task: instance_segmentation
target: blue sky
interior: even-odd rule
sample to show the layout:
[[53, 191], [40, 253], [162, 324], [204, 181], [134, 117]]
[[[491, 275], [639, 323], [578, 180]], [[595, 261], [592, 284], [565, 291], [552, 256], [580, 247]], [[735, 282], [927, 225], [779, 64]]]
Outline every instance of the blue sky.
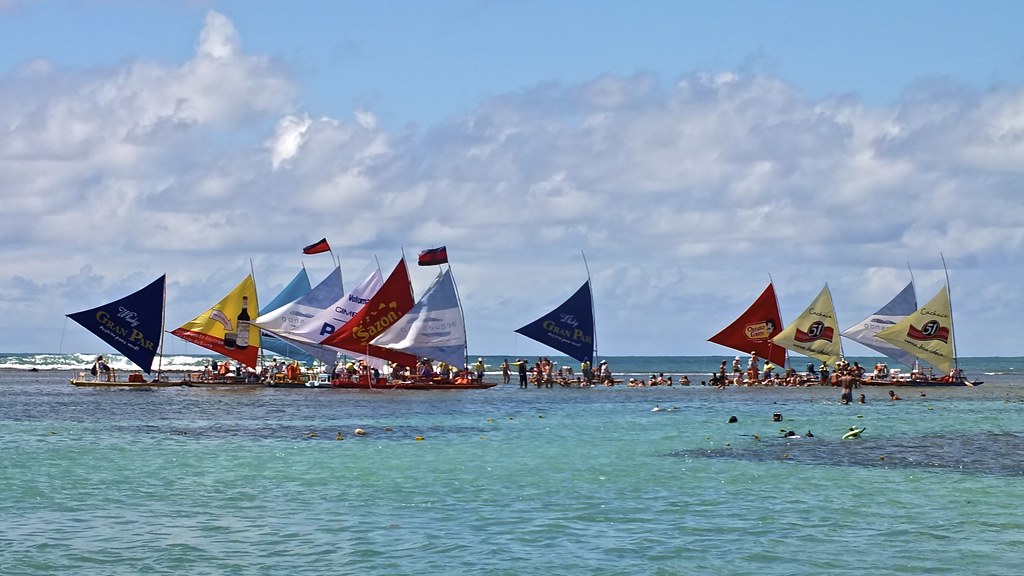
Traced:
[[[1024, 164], [1024, 4], [1013, 2], [406, 2], [0, 1], [0, 121], [9, 135], [0, 145], [0, 243], [0, 351], [92, 350], [101, 346], [92, 336], [64, 326], [63, 313], [90, 307], [169, 273], [168, 324], [172, 329], [215, 302], [253, 266], [269, 300], [303, 262], [296, 249], [325, 235], [337, 249], [349, 284], [375, 266], [434, 245], [447, 244], [467, 313], [471, 353], [537, 355], [548, 351], [512, 333], [575, 291], [586, 274], [579, 256], [585, 250], [594, 279], [601, 353], [608, 354], [730, 354], [706, 341], [775, 279], [785, 320], [795, 317], [827, 281], [842, 325], [853, 323], [888, 301], [914, 273], [923, 303], [944, 281], [939, 253], [950, 263], [958, 346], [967, 355], [1018, 355], [1021, 338], [1009, 320], [1021, 316], [1021, 168]], [[330, 263], [304, 258], [314, 282], [328, 272]], [[415, 287], [429, 284], [428, 270], [416, 270]], [[25, 315], [41, 329], [24, 335]]]

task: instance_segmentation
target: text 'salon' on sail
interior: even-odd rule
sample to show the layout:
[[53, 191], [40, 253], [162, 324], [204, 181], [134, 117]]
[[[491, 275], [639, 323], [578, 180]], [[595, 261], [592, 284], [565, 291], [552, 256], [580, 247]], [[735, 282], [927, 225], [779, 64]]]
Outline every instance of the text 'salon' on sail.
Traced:
[[414, 303], [408, 271], [403, 258], [381, 287], [356, 315], [335, 332], [320, 342], [321, 344], [398, 363], [403, 366], [412, 367], [417, 365], [417, 357], [411, 354], [374, 345], [371, 342], [413, 308]]

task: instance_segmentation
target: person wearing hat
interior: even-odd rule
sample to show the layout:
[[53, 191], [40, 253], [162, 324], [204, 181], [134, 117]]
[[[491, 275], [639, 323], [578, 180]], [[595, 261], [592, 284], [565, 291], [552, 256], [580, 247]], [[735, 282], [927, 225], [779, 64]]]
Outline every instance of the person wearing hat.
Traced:
[[478, 359], [473, 368], [476, 373], [477, 380], [481, 382], [483, 381], [484, 374], [485, 370], [485, 365], [482, 357], [478, 357]]
[[612, 376], [610, 369], [606, 360], [602, 360], [599, 365], [600, 375], [600, 379], [601, 383], [607, 385], [605, 386], [610, 386], [614, 384]]
[[519, 388], [528, 388], [528, 362], [517, 357], [516, 361], [519, 377]]

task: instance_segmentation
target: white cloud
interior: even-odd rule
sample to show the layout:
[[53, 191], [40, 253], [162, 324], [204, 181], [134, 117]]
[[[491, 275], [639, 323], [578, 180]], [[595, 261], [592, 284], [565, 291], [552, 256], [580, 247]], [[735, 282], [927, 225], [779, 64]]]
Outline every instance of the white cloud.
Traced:
[[[254, 262], [262, 298], [268, 298], [296, 272], [301, 246], [327, 235], [352, 282], [378, 259], [387, 272], [403, 248], [411, 255], [426, 247], [448, 244], [468, 316], [472, 352], [527, 353], [538, 350], [511, 333], [573, 292], [586, 277], [579, 251], [586, 251], [596, 291], [603, 354], [725, 353], [704, 341], [759, 295], [771, 273], [783, 298], [783, 318], [791, 318], [829, 281], [844, 323], [868, 314], [903, 287], [908, 261], [917, 274], [922, 301], [941, 283], [939, 252], [953, 264], [954, 297], [965, 353], [1010, 353], [1015, 334], [1004, 319], [1024, 311], [1012, 299], [989, 305], [994, 287], [1020, 292], [1022, 127], [1024, 123], [1024, 88], [1009, 86], [980, 93], [950, 84], [918, 83], [893, 109], [868, 107], [849, 97], [814, 101], [780, 79], [721, 70], [690, 74], [671, 82], [653, 75], [602, 76], [581, 84], [544, 83], [484, 101], [471, 113], [419, 132], [383, 130], [371, 110], [355, 110], [349, 119], [325, 117], [296, 103], [302, 87], [291, 73], [265, 56], [247, 54], [230, 19], [210, 12], [192, 58], [177, 67], [139, 59], [108, 70], [64, 70], [38, 59], [0, 82], [0, 191], [3, 252], [0, 256], [0, 349], [52, 349], [63, 323], [60, 314], [90, 306], [169, 273], [168, 324], [187, 321], [236, 284]], [[34, 340], [19, 330], [28, 316], [45, 328]], [[413, 270], [415, 287], [425, 288], [433, 270]], [[306, 261], [315, 277], [328, 267]], [[74, 346], [97, 347], [86, 334]]]

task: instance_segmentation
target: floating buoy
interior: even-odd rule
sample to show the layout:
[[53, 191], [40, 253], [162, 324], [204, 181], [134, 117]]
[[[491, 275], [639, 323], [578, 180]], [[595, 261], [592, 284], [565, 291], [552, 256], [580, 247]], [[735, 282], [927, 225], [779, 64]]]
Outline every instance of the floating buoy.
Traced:
[[366, 434], [365, 430], [361, 428], [356, 428], [354, 431], [355, 434], [359, 436], [362, 436]]
[[424, 439], [424, 437], [422, 436], [416, 436], [415, 439], [417, 441], [423, 441]]

